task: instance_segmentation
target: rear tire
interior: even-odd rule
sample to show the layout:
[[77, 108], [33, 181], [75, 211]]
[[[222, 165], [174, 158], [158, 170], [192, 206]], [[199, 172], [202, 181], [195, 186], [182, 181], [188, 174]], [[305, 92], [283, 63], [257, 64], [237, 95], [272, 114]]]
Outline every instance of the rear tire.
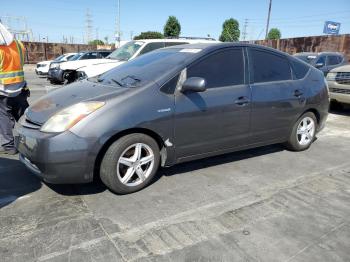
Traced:
[[138, 133], [134, 133], [120, 138], [111, 145], [106, 152], [101, 163], [100, 176], [103, 183], [112, 191], [118, 194], [129, 194], [140, 190], [149, 184], [156, 173], [160, 162], [160, 151], [157, 142], [152, 138], [146, 135]]
[[288, 149], [294, 151], [302, 151], [308, 149], [311, 145], [315, 138], [317, 127], [317, 120], [315, 116], [312, 112], [307, 112], [301, 116], [296, 122], [294, 125], [289, 138], [287, 142], [285, 144]]

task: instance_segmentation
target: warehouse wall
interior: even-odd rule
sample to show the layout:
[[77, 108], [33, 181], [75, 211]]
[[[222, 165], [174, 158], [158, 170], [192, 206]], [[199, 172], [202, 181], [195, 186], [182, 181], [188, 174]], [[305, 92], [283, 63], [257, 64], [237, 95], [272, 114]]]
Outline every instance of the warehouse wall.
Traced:
[[343, 34], [345, 35], [331, 36], [316, 36], [306, 37], [290, 38], [275, 40], [261, 40], [253, 41], [254, 43], [271, 47], [275, 48], [288, 53], [292, 54], [300, 52], [311, 52], [334, 51], [341, 52], [345, 54], [350, 62], [350, 34]]
[[109, 49], [113, 47], [109, 46], [100, 46], [80, 44], [70, 44], [54, 43], [32, 42], [23, 42], [26, 49], [26, 53], [25, 60], [26, 63], [35, 63], [46, 60], [51, 60], [64, 53], [76, 52], [88, 50], [105, 49]]

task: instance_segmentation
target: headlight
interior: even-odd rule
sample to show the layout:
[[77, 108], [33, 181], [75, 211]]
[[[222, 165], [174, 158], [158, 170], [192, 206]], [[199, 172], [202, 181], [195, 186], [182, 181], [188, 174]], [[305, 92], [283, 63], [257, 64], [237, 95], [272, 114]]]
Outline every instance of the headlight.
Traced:
[[51, 63], [50, 65], [50, 69], [59, 69], [60, 68], [60, 64], [58, 63]]
[[60, 111], [54, 115], [42, 126], [41, 131], [44, 132], [57, 133], [66, 131], [72, 127], [84, 118], [95, 111], [103, 106], [106, 102], [99, 102], [82, 102], [71, 106]]
[[329, 72], [326, 77], [327, 80], [330, 81], [335, 81], [337, 74], [336, 72]]
[[89, 77], [87, 75], [84, 71], [78, 71], [77, 74], [77, 76], [79, 80], [83, 80]]

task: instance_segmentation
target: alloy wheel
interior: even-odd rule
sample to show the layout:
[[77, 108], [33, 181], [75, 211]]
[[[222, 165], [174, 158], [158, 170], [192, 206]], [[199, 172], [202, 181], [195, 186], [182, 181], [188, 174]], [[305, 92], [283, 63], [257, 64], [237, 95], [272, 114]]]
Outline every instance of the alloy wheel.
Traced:
[[299, 144], [303, 146], [307, 145], [312, 142], [313, 139], [315, 134], [315, 124], [314, 120], [310, 117], [306, 117], [302, 119], [298, 126], [297, 131], [297, 140]]
[[136, 186], [141, 184], [148, 178], [152, 171], [154, 166], [154, 153], [151, 148], [151, 147], [146, 144], [142, 143], [137, 143], [130, 146], [124, 150], [120, 157], [118, 161], [117, 168], [117, 172], [118, 178], [120, 182], [127, 186]]

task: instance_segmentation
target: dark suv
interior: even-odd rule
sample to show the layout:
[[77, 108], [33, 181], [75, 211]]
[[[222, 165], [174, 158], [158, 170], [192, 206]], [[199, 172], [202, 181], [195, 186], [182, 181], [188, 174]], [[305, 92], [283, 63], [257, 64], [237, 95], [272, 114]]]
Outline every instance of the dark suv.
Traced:
[[301, 53], [298, 53], [294, 55], [296, 57], [312, 65], [317, 68], [323, 72], [326, 77], [328, 73], [328, 72], [333, 69], [340, 66], [347, 64], [348, 62], [344, 54], [337, 52], [324, 52], [316, 53], [305, 52]]
[[327, 86], [322, 72], [303, 62], [277, 50], [249, 44], [222, 43], [185, 45], [156, 50], [126, 63], [96, 78], [80, 81], [46, 95], [29, 108], [15, 129], [17, 147], [20, 153], [20, 160], [34, 173], [49, 183], [72, 183], [91, 182], [96, 175], [114, 192], [123, 194], [137, 191], [146, 186], [155, 174], [159, 166], [168, 166], [187, 161], [254, 147], [283, 142], [290, 150], [299, 151], [307, 149], [312, 143], [317, 132], [323, 128], [328, 113], [329, 101]]

